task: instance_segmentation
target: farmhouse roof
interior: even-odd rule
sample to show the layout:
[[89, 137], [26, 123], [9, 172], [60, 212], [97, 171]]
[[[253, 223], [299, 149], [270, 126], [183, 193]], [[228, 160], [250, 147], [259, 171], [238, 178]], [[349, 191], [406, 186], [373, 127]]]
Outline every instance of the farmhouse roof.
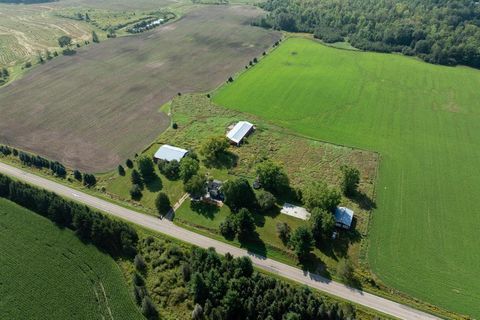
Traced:
[[351, 209], [344, 207], [337, 207], [335, 211], [335, 220], [337, 224], [340, 224], [345, 227], [350, 228], [352, 223], [354, 213]]
[[253, 124], [249, 122], [245, 121], [239, 121], [227, 134], [227, 138], [233, 142], [237, 143], [237, 144], [241, 142], [244, 137], [248, 134], [253, 127]]
[[154, 158], [162, 160], [170, 161], [175, 160], [180, 161], [188, 152], [188, 150], [168, 145], [162, 145], [157, 151], [154, 156]]

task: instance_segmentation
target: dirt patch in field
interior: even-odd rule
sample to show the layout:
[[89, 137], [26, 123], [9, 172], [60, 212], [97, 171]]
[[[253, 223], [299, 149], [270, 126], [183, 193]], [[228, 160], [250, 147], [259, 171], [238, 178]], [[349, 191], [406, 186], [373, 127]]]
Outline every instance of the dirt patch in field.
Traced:
[[203, 92], [215, 88], [254, 57], [259, 55], [279, 38], [279, 33], [249, 26], [249, 20], [261, 13], [257, 8], [239, 6], [210, 6], [193, 11], [177, 22], [144, 34], [113, 39], [79, 50], [76, 56], [58, 58], [32, 70], [23, 78], [0, 90], [0, 143], [6, 143], [62, 162], [70, 166], [84, 170], [98, 172], [110, 170], [127, 158], [140, 151], [169, 126], [170, 119], [158, 109], [179, 92]]

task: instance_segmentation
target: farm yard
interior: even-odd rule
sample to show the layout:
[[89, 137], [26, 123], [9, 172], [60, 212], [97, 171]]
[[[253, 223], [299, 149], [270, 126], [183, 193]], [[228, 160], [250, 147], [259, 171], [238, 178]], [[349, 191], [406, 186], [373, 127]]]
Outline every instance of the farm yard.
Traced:
[[[63, 56], [35, 68], [21, 79], [0, 89], [0, 141], [62, 162], [71, 167], [96, 172], [107, 171], [147, 145], [171, 124], [168, 116], [158, 108], [178, 93], [206, 91], [216, 87], [245, 65], [247, 61], [259, 55], [280, 38], [280, 33], [249, 26], [246, 22], [259, 14], [259, 10], [251, 7], [237, 6], [213, 7], [203, 6], [188, 13], [178, 21], [135, 36], [117, 38], [86, 48], [80, 48], [75, 56]], [[25, 114], [36, 115], [26, 119]]]
[[303, 135], [335, 143], [378, 151], [382, 157], [376, 188], [377, 198], [369, 238], [368, 261], [375, 274], [388, 285], [405, 292], [419, 299], [474, 317], [479, 317], [480, 281], [476, 274], [480, 260], [477, 252], [480, 245], [476, 230], [480, 222], [480, 214], [475, 205], [480, 187], [480, 175], [478, 170], [480, 119], [480, 72], [464, 67], [455, 68], [432, 65], [402, 56], [341, 50], [327, 47], [308, 39], [290, 38], [257, 65], [217, 91], [213, 98], [214, 102], [231, 109], [255, 115]]
[[24, 319], [33, 317], [54, 319], [77, 318], [100, 319], [120, 318], [125, 319], [143, 319], [135, 304], [120, 269], [114, 260], [91, 245], [85, 245], [69, 230], [62, 230], [46, 219], [0, 197], [0, 258], [0, 294], [2, 298], [0, 302], [0, 317], [4, 319]]
[[[169, 107], [173, 123], [177, 124], [177, 129], [169, 129], [160, 135], [156, 140], [141, 156], [147, 155], [150, 159], [161, 145], [169, 144], [190, 150], [198, 154], [200, 147], [209, 137], [224, 135], [227, 128], [235, 122], [246, 119], [255, 123], [256, 131], [239, 147], [230, 147], [229, 151], [237, 161], [235, 166], [217, 167], [207, 167], [202, 164], [199, 171], [211, 178], [223, 181], [244, 177], [252, 183], [255, 179], [257, 165], [266, 159], [271, 159], [283, 165], [293, 188], [303, 188], [315, 181], [324, 181], [333, 186], [339, 187], [342, 174], [339, 167], [346, 164], [359, 168], [361, 172], [361, 182], [359, 188], [363, 196], [352, 200], [344, 197], [341, 203], [355, 209], [356, 223], [355, 231], [346, 234], [333, 245], [327, 244], [320, 249], [315, 249], [313, 257], [304, 264], [306, 268], [319, 272], [326, 276], [339, 278], [335, 275], [337, 262], [348, 255], [354, 261], [360, 261], [360, 255], [365, 254], [364, 248], [369, 218], [370, 201], [374, 198], [374, 185], [379, 158], [375, 153], [323, 143], [297, 136], [289, 131], [268, 123], [259, 118], [230, 110], [215, 105], [203, 94], [190, 94], [174, 98]], [[308, 222], [282, 214], [278, 207], [266, 213], [254, 212], [257, 235], [250, 241], [241, 243], [236, 240], [224, 240], [219, 231], [219, 226], [230, 214], [229, 206], [202, 205], [187, 199], [176, 212], [173, 219], [174, 223], [223, 241], [246, 247], [253, 252], [296, 265], [296, 256], [280, 239], [276, 230], [276, 224], [286, 222], [293, 231], [301, 225], [307, 226]], [[172, 205], [184, 195], [182, 179], [168, 179], [155, 165], [155, 179], [145, 183], [140, 200], [131, 200], [130, 191], [132, 187], [131, 176], [133, 169], [126, 167], [124, 176], [114, 172], [98, 176], [97, 189], [104, 189], [106, 196], [112, 199], [140, 207], [147, 213], [158, 215], [155, 205], [155, 200], [159, 192], [164, 192], [169, 198]]]

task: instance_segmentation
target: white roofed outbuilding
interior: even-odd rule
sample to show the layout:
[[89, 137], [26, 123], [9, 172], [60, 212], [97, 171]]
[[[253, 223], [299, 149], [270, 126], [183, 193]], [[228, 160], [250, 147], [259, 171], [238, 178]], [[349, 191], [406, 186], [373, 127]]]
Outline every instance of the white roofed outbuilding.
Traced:
[[346, 229], [350, 229], [352, 224], [354, 213], [351, 209], [344, 207], [337, 207], [335, 210], [334, 218], [335, 217], [336, 226], [339, 227]]
[[304, 220], [308, 220], [309, 219], [311, 215], [305, 208], [291, 204], [287, 203], [285, 203], [282, 208], [280, 212], [287, 215]]
[[174, 160], [179, 161], [188, 154], [188, 150], [187, 150], [169, 145], [164, 144], [160, 147], [154, 155], [154, 159], [157, 160], [172, 161]]
[[247, 136], [254, 130], [254, 126], [252, 123], [245, 121], [240, 121], [227, 133], [227, 137], [230, 141], [238, 146], [246, 136]]

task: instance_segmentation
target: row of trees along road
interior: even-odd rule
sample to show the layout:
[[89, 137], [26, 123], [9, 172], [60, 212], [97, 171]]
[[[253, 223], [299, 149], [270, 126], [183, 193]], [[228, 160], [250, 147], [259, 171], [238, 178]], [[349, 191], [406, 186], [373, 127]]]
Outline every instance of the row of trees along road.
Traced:
[[0, 197], [8, 199], [51, 220], [59, 226], [68, 228], [74, 231], [76, 235], [84, 241], [92, 243], [100, 249], [114, 256], [122, 256], [133, 257], [136, 252], [136, 245], [138, 240], [138, 236], [136, 232], [132, 227], [125, 223], [117, 220], [113, 220], [98, 212], [92, 210], [88, 207], [65, 199], [53, 193], [14, 180], [4, 175], [0, 174]]
[[309, 32], [326, 42], [330, 43], [348, 40], [354, 47], [365, 50], [384, 52], [401, 52], [407, 55], [415, 55], [428, 62], [447, 65], [453, 65], [460, 64], [480, 68], [480, 4], [476, 1], [440, 0], [405, 0], [401, 1], [379, 0], [349, 0], [345, 1], [327, 0], [311, 1], [293, 0], [267, 0], [259, 5], [270, 13], [267, 16], [256, 21], [255, 24], [265, 27], [271, 27], [293, 32]]
[[[35, 155], [12, 148], [4, 145], [0, 145], [0, 155], [17, 157], [23, 165], [40, 169], [50, 169], [51, 173], [60, 178], [66, 178], [68, 173], [64, 165], [56, 161], [49, 160], [38, 155]], [[73, 177], [77, 180], [83, 183], [85, 186], [90, 187], [94, 186], [96, 183], [96, 178], [93, 174], [87, 173], [82, 173], [78, 170], [73, 170]]]

